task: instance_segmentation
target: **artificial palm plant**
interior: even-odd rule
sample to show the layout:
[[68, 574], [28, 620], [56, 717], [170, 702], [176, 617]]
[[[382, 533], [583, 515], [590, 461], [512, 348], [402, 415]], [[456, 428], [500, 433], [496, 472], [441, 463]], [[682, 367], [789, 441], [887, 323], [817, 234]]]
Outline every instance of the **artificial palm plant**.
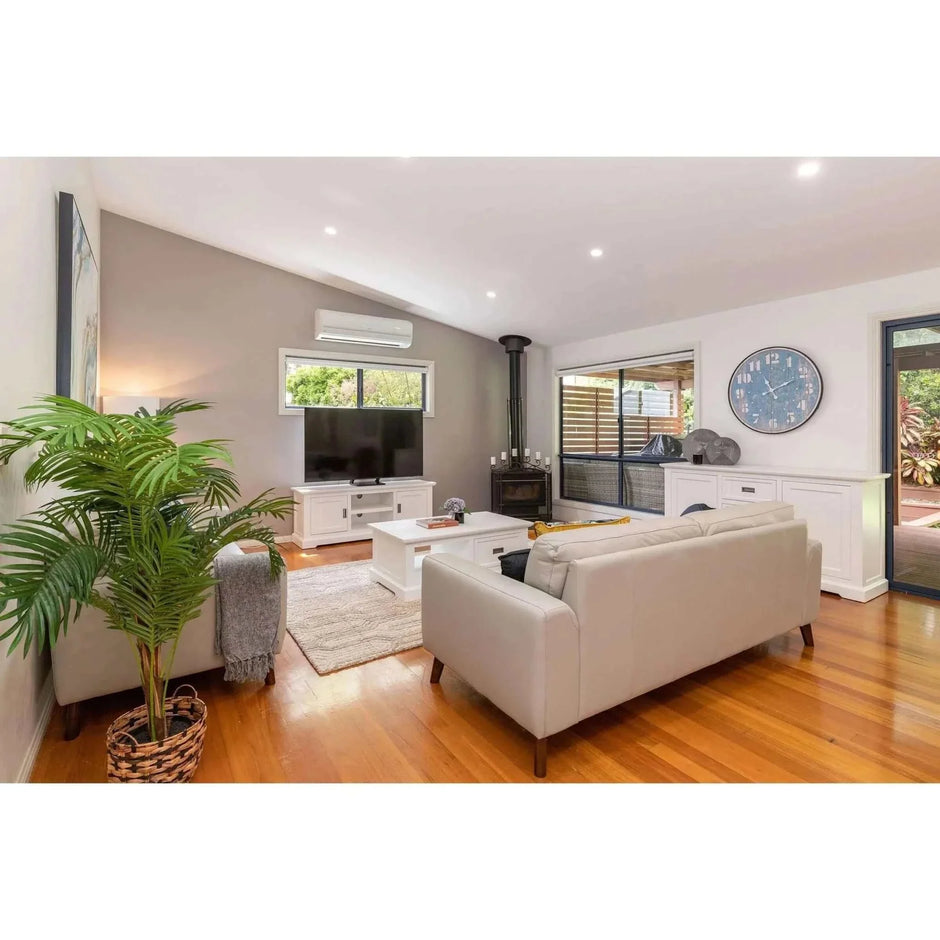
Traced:
[[261, 522], [265, 515], [282, 518], [292, 509], [290, 499], [270, 497], [270, 491], [229, 512], [226, 507], [240, 496], [228, 451], [219, 439], [179, 444], [172, 441], [177, 414], [207, 409], [207, 403], [178, 400], [151, 415], [142, 409], [133, 415], [103, 415], [72, 399], [46, 395], [0, 433], [0, 463], [6, 463], [16, 452], [39, 446], [23, 480], [29, 489], [50, 483], [64, 491], [0, 535], [0, 627], [10, 623], [0, 639], [13, 638], [8, 649], [52, 646], [86, 604], [103, 610], [108, 628], [123, 631], [134, 646], [146, 703], [151, 741], [162, 741], [167, 735], [165, 700], [173, 659], [183, 626], [196, 617], [215, 584], [211, 561], [220, 548], [239, 539], [255, 539], [267, 545], [272, 578], [285, 567], [270, 528]]

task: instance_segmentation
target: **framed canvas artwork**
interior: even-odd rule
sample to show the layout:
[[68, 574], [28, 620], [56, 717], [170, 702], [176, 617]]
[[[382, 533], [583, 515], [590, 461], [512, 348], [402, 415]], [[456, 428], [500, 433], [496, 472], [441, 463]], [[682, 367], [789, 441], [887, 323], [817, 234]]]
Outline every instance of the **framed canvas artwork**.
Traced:
[[98, 411], [99, 305], [99, 282], [98, 269], [76, 201], [72, 194], [60, 192], [58, 210], [57, 349], [56, 394], [74, 399]]

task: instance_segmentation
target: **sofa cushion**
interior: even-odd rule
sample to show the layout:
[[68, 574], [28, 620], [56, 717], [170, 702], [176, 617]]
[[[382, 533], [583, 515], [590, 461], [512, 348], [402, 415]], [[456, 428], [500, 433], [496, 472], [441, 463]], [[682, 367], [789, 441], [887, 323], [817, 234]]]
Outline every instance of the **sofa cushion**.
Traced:
[[574, 560], [702, 536], [702, 530], [698, 523], [685, 518], [634, 521], [626, 526], [595, 526], [541, 536], [533, 542], [525, 572], [525, 583], [560, 598], [564, 589], [569, 563]]
[[521, 582], [524, 580], [524, 576], [530, 549], [512, 551], [498, 556], [501, 568], [501, 574]]
[[691, 513], [682, 518], [700, 525], [703, 535], [707, 536], [781, 522], [791, 521], [794, 517], [794, 506], [788, 503], [767, 501], [744, 504], [724, 509], [711, 510]]
[[609, 520], [602, 519], [598, 520], [588, 520], [572, 522], [548, 522], [536, 521], [533, 526], [536, 538], [550, 533], [566, 531], [593, 526], [625, 524], [630, 522], [630, 516], [625, 516], [621, 518]]

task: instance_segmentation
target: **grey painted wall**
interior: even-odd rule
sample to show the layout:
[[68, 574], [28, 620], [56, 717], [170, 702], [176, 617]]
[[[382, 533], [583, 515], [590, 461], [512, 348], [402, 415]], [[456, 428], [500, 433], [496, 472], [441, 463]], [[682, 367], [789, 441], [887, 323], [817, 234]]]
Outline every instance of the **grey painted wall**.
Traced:
[[[180, 423], [183, 438], [220, 437], [229, 439], [243, 496], [250, 497], [272, 486], [286, 495], [289, 487], [303, 482], [303, 418], [277, 412], [278, 348], [317, 349], [331, 355], [384, 354], [384, 349], [313, 341], [313, 318], [316, 307], [413, 320], [415, 341], [408, 350], [389, 350], [389, 355], [436, 361], [435, 416], [424, 420], [425, 478], [435, 481], [435, 509], [449, 496], [463, 496], [471, 510], [489, 510], [489, 457], [506, 449], [507, 356], [500, 344], [107, 212], [101, 214], [101, 395], [142, 394], [203, 399], [217, 403], [211, 411], [187, 416]], [[289, 520], [273, 523], [280, 533], [290, 532]]]

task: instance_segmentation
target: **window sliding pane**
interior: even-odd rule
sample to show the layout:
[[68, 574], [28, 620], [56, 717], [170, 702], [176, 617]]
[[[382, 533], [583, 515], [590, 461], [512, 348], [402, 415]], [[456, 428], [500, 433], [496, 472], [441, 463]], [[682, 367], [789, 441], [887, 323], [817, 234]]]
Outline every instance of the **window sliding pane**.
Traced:
[[357, 369], [327, 365], [311, 365], [308, 360], [287, 358], [285, 363], [286, 367], [285, 390], [285, 402], [288, 406], [301, 407], [309, 406], [348, 407], [355, 408], [357, 404]]
[[363, 376], [363, 394], [362, 403], [363, 407], [415, 408], [420, 409], [424, 407], [424, 377], [422, 371], [406, 371], [402, 369], [364, 368], [362, 372]]
[[656, 434], [664, 434], [674, 437], [682, 437], [693, 425], [693, 398], [694, 364], [692, 360], [666, 363], [625, 368], [621, 395], [623, 415], [623, 455], [636, 454]]

